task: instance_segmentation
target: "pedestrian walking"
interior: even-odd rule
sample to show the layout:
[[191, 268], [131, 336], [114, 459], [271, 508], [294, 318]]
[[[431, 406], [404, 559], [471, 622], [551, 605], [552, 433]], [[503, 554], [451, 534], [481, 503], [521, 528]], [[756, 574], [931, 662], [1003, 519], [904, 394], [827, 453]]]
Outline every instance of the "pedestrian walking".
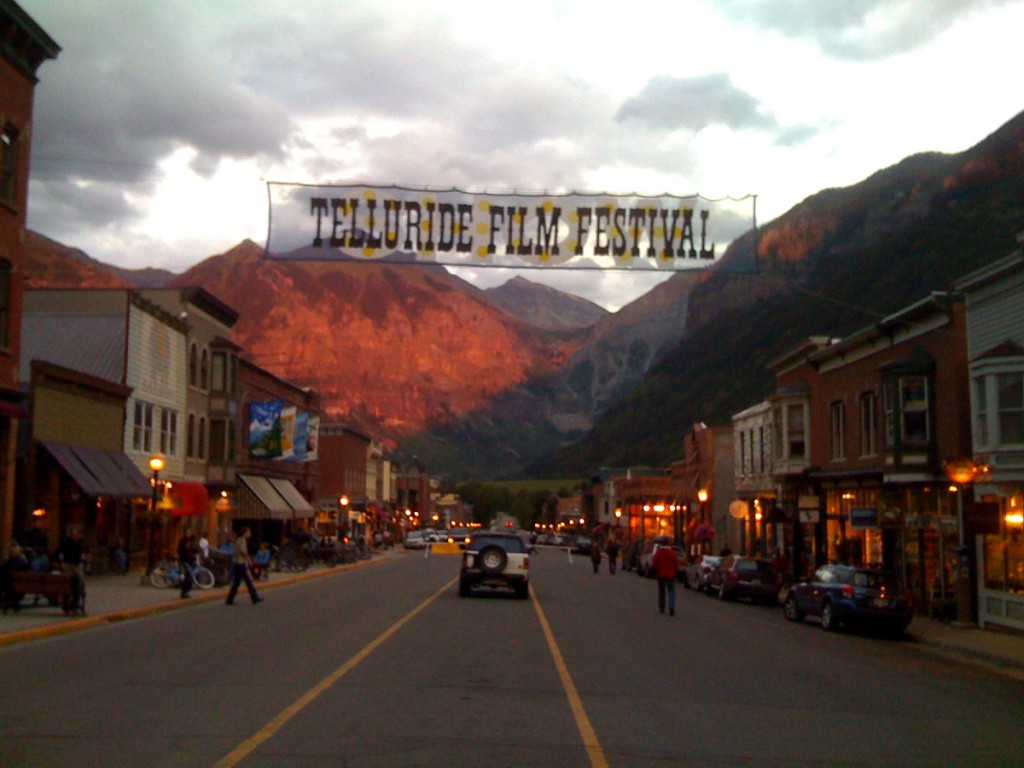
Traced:
[[610, 536], [606, 546], [606, 551], [608, 556], [609, 572], [612, 576], [616, 573], [618, 556], [620, 548], [617, 540], [612, 536]]
[[250, 527], [244, 527], [235, 540], [233, 549], [232, 560], [233, 565], [232, 582], [226, 601], [226, 605], [234, 605], [234, 599], [240, 585], [244, 580], [253, 604], [261, 603], [263, 599], [257, 592], [250, 571], [250, 560], [248, 552], [248, 540], [251, 535]]
[[186, 530], [179, 541], [177, 550], [178, 554], [179, 566], [183, 575], [180, 593], [182, 599], [190, 598], [190, 593], [194, 585], [193, 568], [198, 550], [192, 530]]
[[654, 552], [652, 560], [652, 569], [657, 579], [658, 585], [658, 607], [660, 613], [665, 613], [666, 598], [670, 616], [675, 616], [675, 586], [679, 562], [678, 555], [670, 545], [658, 545]]
[[602, 558], [602, 550], [599, 542], [592, 542], [590, 554], [593, 567], [593, 573], [598, 575]]

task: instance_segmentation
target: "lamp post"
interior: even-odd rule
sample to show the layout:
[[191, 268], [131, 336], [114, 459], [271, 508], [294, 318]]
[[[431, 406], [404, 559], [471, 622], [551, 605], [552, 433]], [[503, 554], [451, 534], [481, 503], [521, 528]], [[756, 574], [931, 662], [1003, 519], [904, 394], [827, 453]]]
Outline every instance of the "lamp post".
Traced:
[[154, 566], [155, 530], [158, 502], [159, 475], [165, 466], [164, 458], [155, 455], [149, 461], [149, 466], [152, 472], [151, 485], [151, 498], [149, 514], [149, 540], [147, 550], [147, 563], [144, 577], [151, 573]]
[[345, 526], [346, 536], [347, 538], [348, 526], [348, 508], [350, 501], [347, 495], [343, 494], [339, 499], [339, 513], [337, 525], [337, 535], [339, 539], [343, 538], [341, 532], [342, 518], [345, 522]]
[[[699, 504], [698, 509], [698, 526], [706, 522], [705, 517], [705, 505], [709, 497], [709, 492], [705, 487], [698, 490], [697, 496]], [[699, 542], [700, 550], [700, 554], [705, 554], [710, 551], [710, 545], [703, 542]]]
[[957, 498], [957, 527], [958, 531], [957, 570], [955, 579], [957, 611], [957, 620], [955, 624], [959, 626], [972, 626], [971, 617], [970, 571], [971, 549], [966, 540], [966, 530], [963, 503], [964, 486], [970, 484], [979, 472], [979, 467], [969, 459], [945, 462], [944, 467], [945, 473], [954, 485]]

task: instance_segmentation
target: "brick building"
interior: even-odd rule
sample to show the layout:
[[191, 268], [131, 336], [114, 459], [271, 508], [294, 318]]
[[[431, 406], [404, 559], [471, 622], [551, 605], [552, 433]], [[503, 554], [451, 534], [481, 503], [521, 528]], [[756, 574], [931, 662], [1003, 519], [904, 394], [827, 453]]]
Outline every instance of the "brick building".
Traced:
[[965, 318], [962, 298], [950, 293], [936, 293], [844, 339], [816, 337], [773, 363], [779, 385], [770, 399], [774, 472], [784, 519], [791, 528], [784, 541], [792, 543], [791, 557], [798, 575], [828, 561], [877, 565], [902, 581], [925, 605], [936, 595], [948, 595], [955, 577], [958, 500], [944, 472], [944, 464], [970, 455]]
[[239, 441], [236, 468], [237, 486], [229, 505], [223, 505], [219, 520], [219, 544], [227, 539], [232, 527], [237, 531], [243, 524], [251, 527], [257, 540], [279, 545], [290, 535], [313, 528], [315, 512], [312, 501], [319, 497], [319, 458], [320, 397], [317, 392], [281, 378], [243, 357], [238, 359]]
[[0, 0], [0, 149], [0, 549], [4, 553], [12, 539], [14, 523], [14, 480], [13, 471], [18, 424], [26, 416], [19, 382], [29, 374], [19, 370], [20, 356], [23, 251], [26, 235], [31, 136], [34, 100], [38, 69], [46, 60], [58, 57], [60, 48], [39, 25], [12, 0]]
[[321, 426], [320, 441], [320, 494], [317, 506], [321, 512], [320, 525], [325, 532], [342, 536], [366, 535], [368, 506], [368, 463], [372, 445], [370, 436], [354, 428], [341, 423], [328, 423]]

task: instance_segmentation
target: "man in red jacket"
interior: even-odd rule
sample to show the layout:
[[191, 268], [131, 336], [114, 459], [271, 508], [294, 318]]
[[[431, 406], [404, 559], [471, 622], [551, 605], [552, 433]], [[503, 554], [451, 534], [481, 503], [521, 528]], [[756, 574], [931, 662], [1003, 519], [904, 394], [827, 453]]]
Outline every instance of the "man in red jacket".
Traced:
[[652, 569], [658, 581], [658, 605], [660, 613], [665, 613], [666, 593], [668, 594], [669, 615], [675, 616], [675, 585], [679, 563], [678, 555], [670, 545], [657, 545], [652, 558]]

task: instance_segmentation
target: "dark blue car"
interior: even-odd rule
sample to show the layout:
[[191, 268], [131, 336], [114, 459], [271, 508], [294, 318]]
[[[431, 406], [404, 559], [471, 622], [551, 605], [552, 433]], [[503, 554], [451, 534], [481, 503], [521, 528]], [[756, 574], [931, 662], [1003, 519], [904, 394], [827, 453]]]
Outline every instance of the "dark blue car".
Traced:
[[855, 625], [867, 628], [876, 628], [897, 636], [905, 631], [913, 618], [913, 605], [909, 594], [900, 591], [879, 571], [867, 568], [842, 565], [827, 565], [818, 569], [810, 580], [801, 582], [791, 587], [784, 603], [784, 614], [790, 621], [802, 621], [806, 615], [820, 616], [824, 630], [835, 630], [844, 625]]

